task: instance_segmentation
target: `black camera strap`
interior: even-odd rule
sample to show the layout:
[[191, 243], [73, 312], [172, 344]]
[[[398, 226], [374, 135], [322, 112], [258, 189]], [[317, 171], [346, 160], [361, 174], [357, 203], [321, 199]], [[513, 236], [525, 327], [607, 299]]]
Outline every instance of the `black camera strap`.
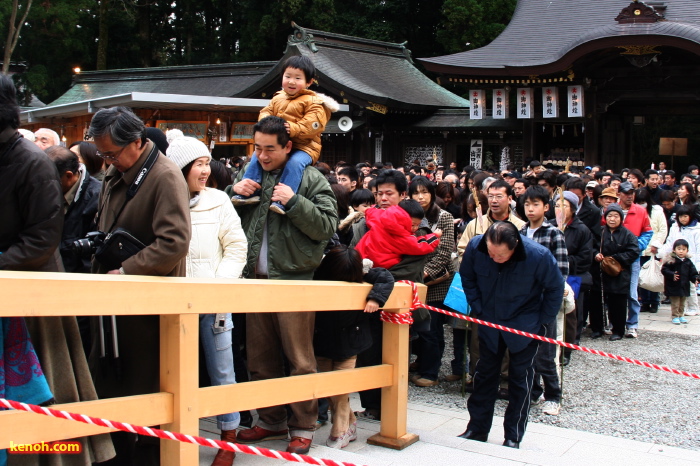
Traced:
[[[118, 220], [126, 205], [136, 194], [150, 172], [158, 157], [159, 153], [157, 146], [153, 142], [153, 147], [151, 151], [134, 181], [131, 184], [127, 191], [125, 200], [117, 214], [111, 226], [107, 231], [108, 233], [112, 231], [116, 225]], [[98, 212], [98, 217], [102, 213]], [[96, 222], [100, 220], [96, 220]]]

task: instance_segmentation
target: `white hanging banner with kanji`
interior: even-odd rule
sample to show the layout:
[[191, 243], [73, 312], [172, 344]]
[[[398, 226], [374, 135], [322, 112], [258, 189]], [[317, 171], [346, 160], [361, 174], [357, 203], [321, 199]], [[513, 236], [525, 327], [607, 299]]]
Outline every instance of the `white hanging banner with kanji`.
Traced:
[[518, 114], [517, 118], [522, 119], [530, 119], [534, 117], [533, 100], [533, 88], [517, 88], [518, 102]]
[[504, 89], [494, 89], [492, 99], [492, 115], [493, 119], [507, 119], [509, 114], [509, 96], [508, 92]]
[[567, 97], [568, 109], [568, 117], [584, 117], [584, 102], [583, 89], [579, 86], [568, 86], [568, 93]]
[[542, 89], [543, 111], [543, 118], [559, 118], [559, 110], [558, 87], [545, 87]]
[[484, 114], [485, 106], [485, 90], [471, 90], [470, 93], [470, 119], [482, 119]]
[[469, 164], [476, 168], [481, 168], [482, 164], [483, 148], [483, 139], [472, 139], [470, 147], [470, 155]]

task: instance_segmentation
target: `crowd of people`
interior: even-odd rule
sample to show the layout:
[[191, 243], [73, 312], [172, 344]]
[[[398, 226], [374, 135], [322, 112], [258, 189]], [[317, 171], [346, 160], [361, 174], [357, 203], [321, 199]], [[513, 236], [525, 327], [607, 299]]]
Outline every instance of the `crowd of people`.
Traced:
[[[397, 279], [426, 284], [428, 306], [451, 310], [443, 303], [458, 272], [471, 313], [490, 321], [578, 344], [582, 337], [638, 338], [639, 312], [658, 313], [661, 295], [639, 287], [640, 270], [647, 262], [659, 260], [676, 325], [698, 314], [697, 285], [700, 247], [698, 166], [679, 176], [659, 163], [659, 169], [608, 171], [599, 166], [559, 171], [536, 162], [503, 170], [438, 165], [394, 167], [389, 163], [338, 163], [331, 167], [319, 161], [321, 133], [336, 104], [310, 90], [315, 72], [310, 60], [295, 56], [283, 70], [282, 88], [254, 125], [254, 155], [247, 165], [216, 162], [205, 144], [180, 132], [149, 128], [127, 107], [104, 108], [95, 114], [88, 130], [89, 139], [65, 147], [53, 130], [20, 131], [14, 84], [0, 76], [0, 165], [4, 197], [0, 235], [0, 270], [20, 270], [237, 279], [366, 281], [374, 284], [364, 309], [321, 313], [297, 312], [200, 315], [200, 341], [210, 384], [219, 385], [381, 364], [383, 325], [376, 311], [386, 302]], [[453, 331], [452, 360], [445, 384], [466, 379], [471, 420], [462, 438], [486, 441], [497, 396], [507, 400], [504, 446], [519, 447], [531, 406], [555, 417], [561, 409], [560, 373], [572, 356], [549, 345], [475, 326], [423, 307], [413, 311], [411, 383], [420, 388], [436, 386], [445, 350], [445, 326]], [[159, 316], [105, 316], [92, 318], [3, 318], [0, 335], [16, 334], [36, 377], [23, 381], [24, 401], [49, 404], [158, 392]], [[356, 439], [356, 419], [381, 420], [380, 389], [359, 393], [363, 411], [351, 411], [348, 394], [259, 409], [255, 425], [249, 412], [217, 415], [222, 440], [247, 443], [290, 438], [287, 452], [308, 453], [316, 428], [327, 422], [330, 405], [332, 428], [326, 445], [341, 449]], [[158, 442], [126, 433], [82, 439], [86, 464], [158, 464]], [[221, 450], [212, 464], [231, 466], [235, 454]]]

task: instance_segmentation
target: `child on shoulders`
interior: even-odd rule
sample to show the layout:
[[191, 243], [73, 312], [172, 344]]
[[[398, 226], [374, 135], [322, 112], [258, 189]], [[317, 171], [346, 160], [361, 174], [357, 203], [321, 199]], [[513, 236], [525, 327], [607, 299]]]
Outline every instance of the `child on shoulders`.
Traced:
[[[268, 105], [259, 113], [259, 120], [269, 116], [277, 116], [283, 119], [291, 140], [293, 149], [282, 171], [279, 184], [289, 186], [296, 195], [299, 188], [305, 168], [309, 165], [318, 161], [321, 149], [321, 141], [320, 137], [331, 114], [339, 109], [339, 104], [331, 98], [307, 89], [313, 84], [315, 68], [310, 58], [303, 56], [293, 56], [286, 61], [282, 79], [282, 90], [275, 94]], [[243, 179], [250, 179], [258, 183], [262, 181], [262, 167], [255, 152], [246, 169]], [[261, 202], [258, 191], [253, 196], [233, 195], [232, 201], [235, 206]], [[287, 209], [279, 202], [272, 202], [269, 209], [284, 216]]]

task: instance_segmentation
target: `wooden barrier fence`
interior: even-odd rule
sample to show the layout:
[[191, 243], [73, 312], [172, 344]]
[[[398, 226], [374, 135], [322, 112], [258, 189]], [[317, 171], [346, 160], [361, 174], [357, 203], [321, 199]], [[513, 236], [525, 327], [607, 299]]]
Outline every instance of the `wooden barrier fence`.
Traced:
[[[54, 405], [56, 409], [145, 426], [161, 425], [163, 429], [188, 434], [199, 435], [199, 418], [220, 414], [294, 402], [375, 388], [382, 388], [381, 430], [367, 442], [400, 450], [416, 441], [418, 436], [406, 432], [408, 371], [408, 326], [385, 323], [383, 330], [383, 360], [381, 365], [356, 369], [315, 374], [276, 379], [213, 387], [198, 388], [199, 313], [226, 313], [322, 311], [364, 308], [371, 285], [316, 281], [232, 280], [20, 272], [4, 272], [0, 273], [0, 317], [127, 315], [160, 315], [160, 393]], [[2, 411], [0, 415], [0, 450], [11, 445], [54, 441], [111, 432], [111, 429], [19, 411]], [[161, 444], [161, 465], [199, 465], [198, 446], [163, 440]], [[408, 313], [412, 300], [411, 286], [398, 283], [383, 310], [396, 313]], [[424, 299], [425, 287], [419, 287]]]

